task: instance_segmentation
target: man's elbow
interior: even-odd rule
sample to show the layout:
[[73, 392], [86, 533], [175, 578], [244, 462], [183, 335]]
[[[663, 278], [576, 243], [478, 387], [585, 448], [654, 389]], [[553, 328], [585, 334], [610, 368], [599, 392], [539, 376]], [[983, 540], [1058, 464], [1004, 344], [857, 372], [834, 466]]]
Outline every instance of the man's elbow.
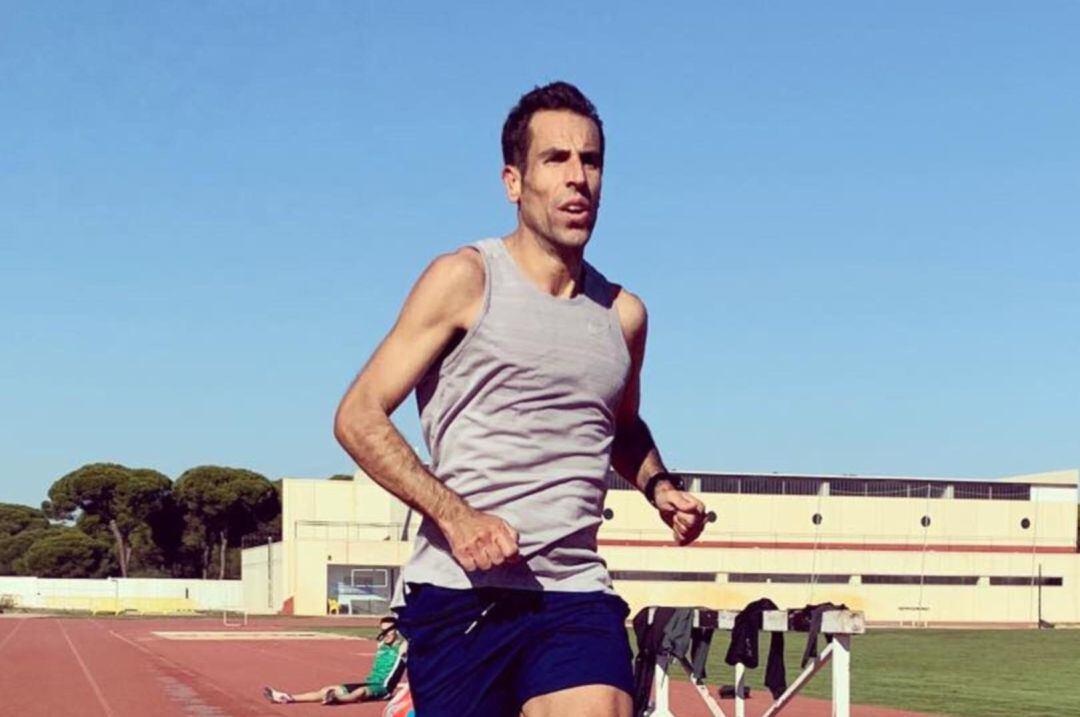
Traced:
[[336, 439], [348, 452], [353, 453], [363, 445], [365, 436], [370, 435], [375, 427], [389, 419], [386, 413], [377, 403], [360, 395], [350, 394], [343, 399], [335, 414], [333, 426], [333, 432]]

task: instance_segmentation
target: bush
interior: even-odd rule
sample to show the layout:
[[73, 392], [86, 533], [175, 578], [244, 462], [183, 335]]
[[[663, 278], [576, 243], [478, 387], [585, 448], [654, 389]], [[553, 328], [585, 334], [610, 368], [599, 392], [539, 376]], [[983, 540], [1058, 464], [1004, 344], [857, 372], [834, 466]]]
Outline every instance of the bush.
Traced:
[[26, 506], [16, 504], [0, 503], [0, 538], [10, 537], [27, 530], [49, 528], [49, 523], [42, 511]]
[[23, 556], [17, 559], [14, 564], [15, 570], [21, 574], [43, 577], [66, 578], [94, 578], [107, 576], [113, 566], [111, 547], [108, 543], [94, 539], [75, 529], [58, 529], [49, 531], [32, 544]]
[[0, 575], [23, 575], [16, 567], [16, 563], [29, 549], [35, 542], [54, 529], [48, 528], [34, 528], [9, 536], [0, 536]]

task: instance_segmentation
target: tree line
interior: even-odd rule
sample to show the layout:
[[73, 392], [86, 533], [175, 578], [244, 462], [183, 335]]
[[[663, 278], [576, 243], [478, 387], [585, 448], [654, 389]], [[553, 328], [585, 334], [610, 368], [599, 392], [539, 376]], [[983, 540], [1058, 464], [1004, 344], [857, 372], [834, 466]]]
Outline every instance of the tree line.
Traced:
[[93, 463], [81, 467], [54, 481], [41, 508], [0, 503], [0, 575], [35, 575], [41, 577], [147, 577], [226, 578], [239, 577], [240, 547], [280, 537], [281, 515], [280, 481], [274, 483], [258, 473], [245, 469], [207, 465], [188, 469], [175, 482], [156, 470], [106, 463]]

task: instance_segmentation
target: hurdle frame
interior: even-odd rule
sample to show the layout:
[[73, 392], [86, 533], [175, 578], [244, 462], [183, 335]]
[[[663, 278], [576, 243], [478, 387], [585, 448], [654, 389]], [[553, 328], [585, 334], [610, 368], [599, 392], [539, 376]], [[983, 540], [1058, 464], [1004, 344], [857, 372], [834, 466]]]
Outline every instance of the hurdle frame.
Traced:
[[[850, 690], [851, 636], [866, 632], [864, 613], [859, 611], [830, 610], [822, 613], [821, 635], [828, 635], [833, 638], [817, 657], [811, 657], [807, 665], [783, 693], [773, 701], [761, 717], [776, 717], [813, 678], [818, 672], [831, 663], [832, 685], [831, 701], [833, 717], [850, 717]], [[670, 677], [666, 669], [657, 664], [654, 669], [652, 698], [647, 713], [650, 717], [677, 717], [670, 709], [669, 697]], [[677, 662], [686, 673], [699, 696], [713, 717], [727, 717], [719, 703], [709, 692], [706, 684], [695, 679], [690, 666], [684, 657], [674, 657], [669, 665]], [[789, 629], [788, 610], [763, 611], [762, 632], [808, 633]], [[739, 663], [734, 666], [735, 678], [734, 717], [745, 717], [745, 664]], [[739, 612], [728, 610], [708, 610], [716, 615], [714, 631], [731, 631]], [[702, 608], [694, 608], [693, 628], [711, 627], [714, 620], [702, 621]], [[649, 620], [651, 624], [656, 607], [649, 607]]]
[[[222, 624], [226, 627], [246, 627], [248, 624], [248, 611], [243, 608], [224, 608], [222, 614]], [[230, 622], [230, 613], [235, 614], [238, 618], [236, 622]]]

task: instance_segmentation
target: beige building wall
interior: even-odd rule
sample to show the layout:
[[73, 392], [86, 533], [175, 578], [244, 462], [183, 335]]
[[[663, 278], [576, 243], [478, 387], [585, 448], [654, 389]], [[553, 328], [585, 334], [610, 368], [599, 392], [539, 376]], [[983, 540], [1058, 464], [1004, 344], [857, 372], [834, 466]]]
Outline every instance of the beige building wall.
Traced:
[[[939, 623], [1035, 623], [1038, 619], [1038, 588], [1030, 585], [1004, 586], [990, 584], [990, 578], [1037, 576], [1040, 563], [1044, 577], [1062, 577], [1062, 587], [1042, 587], [1042, 619], [1055, 623], [1080, 623], [1080, 554], [1038, 555], [1000, 554], [834, 551], [746, 549], [604, 547], [601, 551], [614, 574], [632, 571], [663, 573], [716, 573], [710, 582], [615, 580], [616, 589], [635, 611], [647, 605], [701, 605], [737, 609], [758, 598], [768, 597], [783, 608], [828, 601], [846, 604], [853, 609], [864, 610], [871, 621], [883, 624], [918, 619]], [[952, 576], [977, 578], [976, 585], [894, 585], [862, 584], [864, 574], [883, 575]], [[759, 582], [733, 582], [749, 574], [849, 576], [840, 584]]]
[[276, 614], [281, 613], [286, 595], [286, 584], [284, 552], [284, 542], [277, 542], [272, 544], [254, 546], [242, 551], [242, 583], [243, 609], [252, 614]]
[[[1052, 502], [872, 497], [778, 495], [736, 495], [721, 493], [698, 494], [709, 509], [716, 512], [719, 520], [708, 528], [706, 540], [770, 544], [797, 542], [872, 545], [924, 545], [961, 547], [1029, 547], [1075, 549], [1077, 516], [1076, 483], [1054, 490], [1064, 499]], [[609, 491], [606, 505], [615, 515], [601, 526], [600, 539], [651, 540], [668, 533], [657, 521], [655, 511], [634, 491]], [[923, 516], [930, 518], [929, 527], [922, 526]], [[822, 517], [819, 525], [812, 522], [816, 513]]]
[[[1044, 578], [1060, 578], [1062, 584], [1042, 587], [1042, 617], [1052, 623], [1080, 623], [1080, 555], [1076, 550], [1077, 470], [1014, 477], [1001, 482], [1031, 484], [1031, 500], [985, 500], [834, 496], [822, 491], [815, 495], [697, 494], [719, 517], [693, 547], [675, 547], [656, 513], [636, 491], [610, 490], [606, 504], [614, 516], [599, 528], [600, 551], [614, 574], [616, 588], [635, 611], [646, 604], [703, 605], [735, 609], [764, 596], [785, 608], [832, 600], [866, 611], [869, 619], [879, 623], [925, 620], [935, 623], [1034, 623], [1039, 617], [1039, 589], [1029, 583], [1041, 566]], [[419, 521], [378, 486], [359, 473], [355, 481], [286, 480], [283, 487], [282, 610], [297, 614], [320, 615], [327, 611], [327, 573], [336, 566], [401, 566], [408, 558]], [[865, 576], [916, 576], [913, 584], [866, 584]], [[966, 579], [974, 584], [932, 584], [943, 579]], [[255, 569], [250, 581], [267, 583], [266, 574]], [[1028, 584], [1010, 585], [991, 584], [1003, 577]], [[263, 598], [253, 586], [250, 600], [258, 604]], [[249, 575], [245, 566], [245, 602], [249, 596]]]
[[306, 615], [325, 614], [327, 609], [327, 565], [401, 565], [412, 551], [409, 544], [401, 541], [407, 513], [407, 508], [360, 472], [353, 481], [287, 479], [283, 481], [282, 539], [286, 565], [286, 591], [285, 612]]

